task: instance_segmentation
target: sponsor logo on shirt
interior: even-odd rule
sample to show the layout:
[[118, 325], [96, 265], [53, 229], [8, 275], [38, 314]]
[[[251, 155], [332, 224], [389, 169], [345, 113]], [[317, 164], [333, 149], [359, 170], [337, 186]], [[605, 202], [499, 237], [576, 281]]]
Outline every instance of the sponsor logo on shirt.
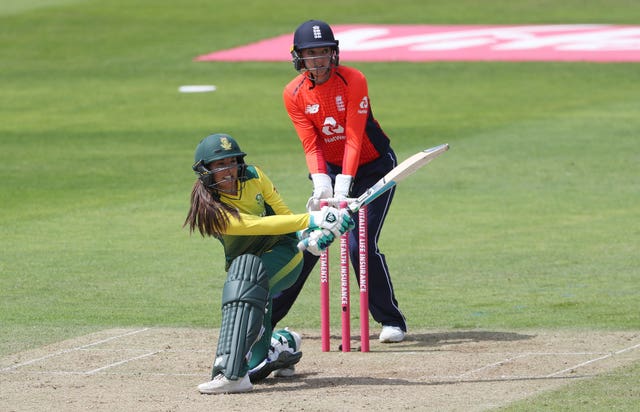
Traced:
[[306, 114], [314, 114], [318, 113], [320, 105], [318, 104], [309, 104], [311, 105], [307, 105], [305, 111]]
[[329, 138], [325, 138], [323, 139], [325, 143], [331, 143], [339, 141], [346, 140], [346, 136], [342, 135], [338, 135], [340, 136], [334, 136]]
[[329, 143], [334, 142], [339, 140], [343, 140], [347, 137], [344, 134], [345, 129], [342, 125], [338, 124], [336, 120], [330, 116], [325, 119], [324, 124], [322, 131], [324, 135], [329, 136], [324, 139], [325, 143]]
[[359, 106], [360, 109], [358, 111], [359, 114], [366, 114], [368, 111], [369, 104], [368, 97], [366, 96], [360, 101]]

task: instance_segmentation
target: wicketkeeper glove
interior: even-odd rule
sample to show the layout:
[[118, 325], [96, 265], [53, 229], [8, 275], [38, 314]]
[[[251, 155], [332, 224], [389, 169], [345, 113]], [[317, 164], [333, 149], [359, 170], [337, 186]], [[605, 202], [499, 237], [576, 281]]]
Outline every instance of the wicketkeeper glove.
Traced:
[[327, 229], [336, 237], [338, 237], [355, 227], [355, 222], [354, 220], [346, 209], [337, 209], [333, 207], [323, 206], [320, 211], [314, 211], [309, 213], [310, 215], [309, 229], [313, 230], [320, 229]]
[[328, 248], [335, 238], [329, 230], [324, 229], [310, 231], [308, 236], [301, 240], [301, 242], [304, 246], [304, 249], [308, 251], [314, 255], [318, 256], [327, 248]]
[[317, 174], [311, 174], [311, 178], [314, 186], [313, 194], [309, 199], [307, 203], [307, 211], [316, 211], [320, 210], [320, 199], [328, 199], [333, 197], [333, 193], [332, 184], [331, 178], [326, 174], [319, 173]]
[[335, 179], [334, 192], [334, 197], [339, 200], [342, 200], [348, 197], [350, 191], [353, 178], [352, 176], [343, 174], [338, 174]]

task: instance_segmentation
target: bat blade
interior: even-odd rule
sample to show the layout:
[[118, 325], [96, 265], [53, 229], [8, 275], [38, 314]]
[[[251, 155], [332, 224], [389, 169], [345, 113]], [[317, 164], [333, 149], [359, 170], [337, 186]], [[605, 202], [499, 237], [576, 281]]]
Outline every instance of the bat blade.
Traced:
[[361, 207], [370, 203], [398, 183], [414, 173], [419, 169], [449, 149], [449, 144], [444, 144], [428, 149], [424, 150], [413, 155], [402, 162], [393, 169], [377, 182], [363, 194], [348, 206], [349, 210], [354, 213], [358, 211]]
[[[359, 197], [351, 202], [347, 207], [352, 214], [358, 212], [360, 208], [370, 203], [378, 197], [394, 186], [400, 181], [406, 178], [449, 149], [449, 144], [443, 144], [429, 149], [423, 150], [408, 158], [394, 168]], [[306, 249], [306, 245], [304, 241], [300, 241], [297, 246], [301, 251]]]

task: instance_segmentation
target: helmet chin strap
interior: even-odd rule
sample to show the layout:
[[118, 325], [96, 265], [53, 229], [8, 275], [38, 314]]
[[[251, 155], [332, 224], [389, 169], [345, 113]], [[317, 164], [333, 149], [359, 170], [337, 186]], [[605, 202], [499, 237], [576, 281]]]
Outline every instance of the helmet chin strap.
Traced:
[[330, 70], [328, 71], [325, 82], [326, 81], [331, 77], [333, 68], [335, 68], [330, 64], [329, 66], [319, 67], [321, 68], [308, 69], [304, 69], [303, 73], [307, 73], [307, 76], [312, 83], [314, 85], [311, 87], [315, 87], [317, 83], [317, 73], [318, 69], [326, 70]]
[[223, 182], [216, 182], [213, 186], [212, 184], [211, 189], [217, 191], [217, 192], [226, 194], [231, 195], [237, 195], [241, 194], [241, 190], [238, 184], [237, 185], [238, 181], [237, 179], [233, 179], [236, 188], [235, 191], [230, 190], [226, 190], [219, 187], [222, 183]]

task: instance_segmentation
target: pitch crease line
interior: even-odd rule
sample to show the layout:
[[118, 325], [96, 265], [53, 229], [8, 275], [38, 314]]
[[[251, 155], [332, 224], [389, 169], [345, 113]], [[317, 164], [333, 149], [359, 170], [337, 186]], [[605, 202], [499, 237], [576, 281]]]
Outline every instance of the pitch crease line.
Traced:
[[589, 364], [602, 360], [612, 357], [637, 348], [640, 348], [640, 344], [638, 344], [607, 354], [607, 355], [592, 359], [573, 366], [553, 373], [546, 376], [547, 377], [551, 377], [562, 374]]
[[515, 360], [525, 357], [529, 356], [531, 354], [526, 353], [525, 354], [521, 354], [517, 356], [505, 359], [500, 361], [485, 365], [479, 368], [468, 371], [457, 376], [457, 379], [460, 379], [465, 376], [468, 375], [487, 369], [502, 365], [506, 363], [509, 363]]
[[[202, 373], [173, 373], [151, 372], [105, 372], [100, 374], [100, 376], [162, 376], [166, 377], [185, 376], [193, 377], [202, 376]], [[21, 372], [13, 371], [8, 373], [16, 374], [37, 375], [60, 375], [64, 376], [75, 375], [79, 375], [84, 376], [89, 374], [89, 372], [79, 371], [33, 371]]]
[[163, 350], [159, 350], [157, 351], [148, 353], [124, 360], [107, 365], [90, 371], [85, 372], [84, 374], [89, 375], [91, 375], [110, 368], [114, 367], [133, 361], [141, 359], [158, 354], [159, 353], [163, 352]]
[[61, 355], [72, 352], [84, 349], [89, 347], [94, 346], [124, 337], [129, 336], [149, 330], [149, 328], [146, 328], [134, 331], [104, 339], [96, 342], [69, 349], [62, 350], [57, 352], [24, 362], [14, 365], [0, 369], [0, 372], [4, 372], [12, 370], [35, 363], [44, 360]]

